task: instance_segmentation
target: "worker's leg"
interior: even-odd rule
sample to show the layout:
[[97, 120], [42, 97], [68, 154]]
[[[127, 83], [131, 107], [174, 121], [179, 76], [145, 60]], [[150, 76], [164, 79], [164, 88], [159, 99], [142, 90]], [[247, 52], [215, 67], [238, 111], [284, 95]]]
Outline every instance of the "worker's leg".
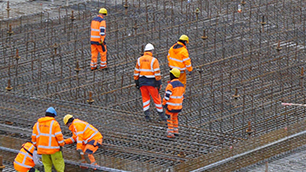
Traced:
[[97, 63], [98, 51], [97, 47], [100, 45], [91, 44], [91, 52], [92, 54], [91, 61], [90, 65], [92, 70], [96, 69], [97, 67]]
[[179, 81], [181, 81], [184, 86], [184, 87], [186, 91], [186, 69], [185, 71], [181, 71], [180, 78], [179, 76]]
[[173, 114], [174, 113], [172, 113], [167, 110], [166, 109], [166, 114], [168, 117], [168, 121], [167, 119], [168, 124], [167, 135], [167, 137], [171, 138], [174, 137], [173, 128], [173, 120], [172, 122], [173, 116], [172, 118]]
[[156, 109], [158, 113], [162, 113], [163, 111], [162, 102], [161, 104], [161, 99], [158, 89], [154, 87], [150, 86], [148, 86], [148, 88], [149, 92], [152, 97], [153, 100], [155, 104]]
[[42, 162], [44, 166], [44, 171], [47, 172], [52, 172], [52, 164], [53, 166], [52, 162], [51, 155], [47, 154], [42, 154]]
[[64, 172], [65, 168], [65, 165], [64, 160], [62, 155], [62, 151], [59, 151], [51, 155], [51, 158], [54, 166], [57, 172]]
[[151, 86], [141, 86], [140, 89], [142, 97], [143, 105], [143, 110], [145, 114], [145, 118], [148, 122], [149, 121], [151, 120], [149, 115], [150, 101], [150, 96], [148, 88], [149, 87]]
[[172, 117], [173, 119], [172, 118], [173, 124], [173, 132], [176, 136], [177, 135], [179, 134], [178, 125], [178, 113], [173, 113]]
[[101, 56], [101, 60], [100, 67], [102, 69], [107, 67], [107, 56], [106, 58], [107, 54], [107, 47], [105, 44], [103, 48], [102, 46], [104, 45], [101, 45], [99, 51]]

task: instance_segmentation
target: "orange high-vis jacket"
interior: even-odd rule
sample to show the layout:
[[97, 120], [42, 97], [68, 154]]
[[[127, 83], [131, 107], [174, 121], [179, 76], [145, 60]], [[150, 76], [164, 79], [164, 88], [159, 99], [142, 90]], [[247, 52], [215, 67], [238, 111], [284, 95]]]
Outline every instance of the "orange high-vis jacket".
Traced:
[[173, 68], [177, 68], [181, 71], [183, 71], [187, 69], [188, 71], [192, 71], [193, 69], [191, 63], [191, 59], [189, 58], [189, 54], [187, 49], [185, 45], [183, 43], [179, 42], [177, 42], [170, 48], [167, 56], [168, 60], [168, 64], [171, 69]]
[[99, 15], [94, 18], [93, 19], [91, 23], [91, 36], [90, 38], [91, 44], [95, 44], [99, 45], [102, 39], [103, 43], [105, 41], [106, 29], [106, 21], [104, 20], [102, 15]]
[[155, 78], [156, 81], [160, 81], [161, 79], [160, 69], [158, 60], [154, 57], [153, 57], [151, 52], [144, 52], [144, 55], [138, 58], [137, 61], [134, 71], [134, 80], [138, 80], [140, 76], [141, 77], [144, 76], [147, 78]]
[[76, 149], [82, 149], [82, 145], [85, 145], [92, 140], [98, 140], [103, 138], [102, 134], [94, 127], [88, 123], [84, 121], [78, 119], [74, 119], [70, 126], [69, 125], [69, 129], [73, 134], [73, 136], [67, 139], [65, 139], [65, 143], [67, 144], [71, 144], [75, 142], [77, 142], [77, 146]]
[[182, 106], [184, 97], [184, 93], [185, 89], [183, 84], [177, 79], [174, 79], [170, 81], [165, 90], [165, 94], [163, 100], [163, 106], [166, 106], [166, 109], [170, 112], [179, 112], [182, 110]]
[[40, 154], [53, 154], [59, 151], [60, 151], [60, 146], [64, 146], [64, 141], [63, 137], [59, 123], [54, 119], [56, 118], [46, 116], [39, 119], [38, 120], [35, 124], [33, 128], [32, 137], [32, 142], [37, 148], [37, 153]]
[[30, 142], [28, 142], [24, 144], [23, 143], [22, 147], [16, 157], [14, 161], [14, 167], [16, 171], [21, 172], [26, 172], [30, 169], [35, 166], [35, 164], [33, 158], [33, 153], [35, 149], [35, 146]]

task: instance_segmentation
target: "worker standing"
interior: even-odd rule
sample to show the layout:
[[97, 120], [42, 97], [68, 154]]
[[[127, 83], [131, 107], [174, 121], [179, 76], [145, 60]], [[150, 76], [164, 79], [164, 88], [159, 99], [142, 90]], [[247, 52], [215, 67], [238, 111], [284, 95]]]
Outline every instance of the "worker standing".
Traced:
[[92, 165], [98, 165], [93, 155], [102, 144], [103, 135], [93, 126], [86, 122], [78, 119], [75, 119], [72, 115], [68, 114], [63, 118], [64, 125], [65, 124], [73, 134], [71, 138], [65, 139], [65, 143], [67, 144], [71, 144], [75, 142], [77, 143], [76, 148], [80, 156], [79, 158], [80, 158], [82, 163], [86, 163], [86, 162]]
[[170, 68], [170, 69], [175, 68], [179, 69], [181, 73], [179, 79], [184, 85], [184, 86], [186, 90], [186, 69], [188, 70], [190, 75], [191, 75], [193, 69], [191, 63], [191, 59], [189, 58], [189, 54], [186, 46], [189, 42], [189, 37], [186, 35], [181, 35], [179, 39], [169, 50], [167, 58], [168, 60], [168, 64]]
[[100, 53], [101, 59], [100, 65], [100, 69], [106, 69], [107, 67], [107, 49], [105, 40], [106, 32], [106, 22], [104, 18], [106, 15], [107, 17], [107, 11], [105, 8], [101, 8], [99, 11], [99, 15], [94, 18], [93, 19], [91, 23], [91, 36], [90, 40], [91, 42], [91, 52], [92, 54], [90, 66], [92, 71], [96, 69], [97, 69], [98, 61], [98, 53]]
[[164, 115], [162, 106], [161, 99], [159, 92], [162, 86], [161, 79], [160, 69], [158, 60], [154, 57], [153, 58], [153, 54], [154, 46], [150, 43], [149, 43], [145, 46], [144, 51], [144, 55], [138, 58], [137, 61], [134, 71], [134, 79], [136, 84], [136, 88], [140, 89], [142, 97], [143, 105], [143, 109], [145, 116], [146, 121], [151, 121], [149, 108], [150, 106], [150, 94], [155, 104], [156, 109], [159, 114], [160, 118], [160, 120], [165, 121], [166, 121], [165, 115]]
[[185, 89], [183, 84], [180, 82], [178, 78], [179, 78], [181, 73], [179, 69], [175, 68], [173, 68], [170, 72], [170, 80], [171, 80], [168, 84], [165, 90], [165, 94], [163, 100], [163, 106], [166, 110], [166, 114], [168, 118], [167, 123], [168, 121], [167, 137], [172, 138], [176, 136], [178, 136], [179, 132], [178, 131], [178, 114], [182, 109], [183, 100], [184, 96]]
[[61, 146], [64, 146], [64, 141], [60, 126], [58, 122], [57, 122], [54, 117], [58, 115], [53, 107], [50, 107], [46, 110], [45, 117], [39, 118], [37, 122], [35, 124], [33, 128], [32, 137], [32, 142], [37, 148], [37, 153], [41, 155], [42, 155], [42, 164], [43, 162], [45, 172], [51, 172], [52, 170], [52, 165], [54, 166], [57, 172], [64, 172], [65, 166], [64, 160], [62, 155]]
[[21, 148], [14, 161], [14, 169], [18, 172], [39, 172], [39, 170], [34, 167], [37, 166], [42, 166], [42, 162], [39, 160], [36, 149], [35, 145], [30, 141], [27, 141], [27, 142], [23, 144]]

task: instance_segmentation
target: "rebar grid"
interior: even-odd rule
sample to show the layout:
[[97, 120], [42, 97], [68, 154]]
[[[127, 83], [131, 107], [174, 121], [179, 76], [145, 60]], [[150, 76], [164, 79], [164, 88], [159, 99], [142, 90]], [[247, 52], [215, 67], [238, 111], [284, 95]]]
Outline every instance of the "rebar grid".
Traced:
[[[213, 151], [248, 139], [248, 134], [259, 136], [295, 123], [304, 118], [305, 109], [293, 107], [281, 107], [281, 101], [305, 103], [304, 84], [305, 26], [305, 3], [301, 0], [256, 0], [242, 5], [242, 13], [237, 12], [238, 3], [230, 0], [202, 1], [193, 0], [189, 3], [185, 1], [150, 0], [142, 1], [138, 0], [116, 1], [111, 2], [103, 1], [98, 3], [110, 10], [107, 19], [108, 70], [91, 72], [89, 68], [90, 60], [89, 30], [91, 18], [97, 13], [96, 1], [83, 3], [52, 9], [48, 12], [37, 12], [30, 15], [1, 20], [0, 69], [2, 94], [1, 110], [2, 122], [11, 121], [17, 126], [30, 128], [48, 106], [54, 105], [62, 115], [68, 113], [76, 115], [100, 129], [105, 137], [106, 149], [98, 154], [126, 160], [145, 164], [135, 171], [166, 169]], [[191, 38], [188, 48], [194, 69], [192, 76], [187, 76], [187, 87], [183, 110], [180, 114], [180, 137], [174, 141], [165, 140], [165, 128], [157, 122], [150, 124], [143, 122], [142, 105], [140, 92], [134, 88], [133, 71], [137, 59], [142, 51], [142, 47], [149, 42], [155, 45], [154, 55], [160, 62], [163, 78], [163, 89], [168, 78], [167, 53], [171, 45], [175, 43], [181, 34], [186, 34]], [[36, 114], [26, 120], [22, 119], [24, 113]], [[102, 165], [116, 167], [116, 163], [109, 162]], [[11, 114], [20, 114], [12, 117]]]

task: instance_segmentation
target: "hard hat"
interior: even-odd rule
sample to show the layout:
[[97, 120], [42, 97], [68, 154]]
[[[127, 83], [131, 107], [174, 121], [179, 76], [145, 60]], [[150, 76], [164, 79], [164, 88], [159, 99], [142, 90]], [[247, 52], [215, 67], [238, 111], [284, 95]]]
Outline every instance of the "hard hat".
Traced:
[[64, 116], [63, 121], [66, 126], [70, 118], [73, 118], [73, 116], [69, 114], [68, 114]]
[[172, 73], [174, 77], [179, 78], [180, 74], [180, 70], [176, 68], [174, 68], [169, 72]]
[[107, 15], [107, 10], [105, 8], [101, 8], [99, 11], [100, 14], [104, 14]]
[[46, 111], [47, 112], [55, 115], [56, 117], [57, 115], [57, 113], [53, 107], [49, 107]]
[[186, 41], [186, 43], [189, 43], [189, 37], [186, 35], [181, 35], [179, 39], [179, 40]]
[[149, 43], [145, 46], [144, 51], [149, 51], [154, 50], [154, 46], [150, 43]]

